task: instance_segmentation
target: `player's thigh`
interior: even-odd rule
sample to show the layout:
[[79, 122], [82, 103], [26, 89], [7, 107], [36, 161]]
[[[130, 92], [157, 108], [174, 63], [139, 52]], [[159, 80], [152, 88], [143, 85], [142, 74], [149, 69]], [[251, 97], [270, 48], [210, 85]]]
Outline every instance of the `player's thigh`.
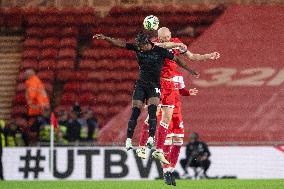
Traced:
[[161, 80], [161, 102], [160, 102], [162, 106], [165, 106], [174, 107], [175, 101], [175, 90], [174, 83], [170, 81]]
[[143, 86], [142, 86], [138, 84], [136, 84], [133, 94], [132, 99], [132, 107], [137, 107], [142, 108], [144, 100], [145, 100], [146, 96], [146, 92]]
[[160, 98], [158, 97], [150, 97], [148, 100], [148, 105], [154, 105], [158, 106], [160, 101]]
[[162, 106], [161, 108], [162, 112], [162, 116], [161, 121], [169, 124], [171, 122], [174, 108], [172, 107], [166, 106]]
[[143, 106], [143, 101], [139, 100], [132, 100], [132, 107], [136, 107], [140, 109], [141, 110]]

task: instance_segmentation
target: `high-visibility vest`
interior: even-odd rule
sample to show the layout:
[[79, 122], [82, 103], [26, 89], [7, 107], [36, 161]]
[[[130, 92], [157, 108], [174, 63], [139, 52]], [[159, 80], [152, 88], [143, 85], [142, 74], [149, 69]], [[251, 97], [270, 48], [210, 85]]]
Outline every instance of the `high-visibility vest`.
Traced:
[[36, 107], [28, 106], [28, 113], [30, 116], [42, 114], [42, 108], [44, 107], [48, 107], [50, 106], [49, 99], [48, 97], [44, 86], [40, 79], [36, 76], [35, 75], [25, 81], [26, 87], [26, 97], [29, 102]]

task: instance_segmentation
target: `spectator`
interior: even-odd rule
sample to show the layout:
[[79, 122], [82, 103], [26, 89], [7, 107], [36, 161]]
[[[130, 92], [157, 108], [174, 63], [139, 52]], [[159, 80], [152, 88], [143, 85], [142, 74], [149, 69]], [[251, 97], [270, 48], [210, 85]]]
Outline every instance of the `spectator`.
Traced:
[[[180, 163], [184, 171], [184, 177], [188, 176], [187, 166], [188, 168], [188, 166], [192, 168], [193, 168], [194, 173], [194, 177], [196, 178], [200, 177], [201, 178], [208, 178], [207, 173], [207, 171], [211, 163], [209, 159], [210, 155], [211, 155], [209, 150], [207, 144], [201, 141], [199, 141], [199, 135], [196, 133], [192, 133], [190, 137], [190, 141], [186, 146], [186, 158], [180, 160]], [[202, 170], [201, 176], [197, 168], [201, 168]]]
[[0, 180], [4, 180], [3, 172], [2, 157], [2, 148], [4, 136], [3, 131], [4, 126], [5, 128], [5, 124], [4, 120], [0, 120]]
[[15, 123], [21, 132], [22, 136], [22, 140], [25, 146], [28, 146], [30, 142], [29, 135], [30, 131], [30, 127], [28, 125], [27, 120], [28, 122], [27, 118], [28, 119], [26, 114], [22, 114], [21, 116], [15, 118]]
[[11, 122], [7, 125], [4, 127], [3, 132], [4, 136], [4, 140], [5, 146], [11, 146], [9, 147], [13, 146], [14, 147], [19, 145], [23, 142], [21, 142], [21, 138], [18, 127], [17, 127], [16, 123], [12, 121], [13, 122]]
[[50, 106], [49, 99], [46, 92], [44, 85], [41, 80], [37, 77], [34, 71], [35, 70], [29, 69], [25, 71], [25, 76], [26, 82], [25, 80], [26, 90], [26, 99], [28, 107], [29, 124], [31, 124], [31, 119], [34, 121], [35, 118], [40, 115], [45, 107], [49, 107]]
[[38, 116], [35, 121], [32, 125], [31, 130], [31, 132], [34, 132], [36, 134], [37, 138], [40, 142], [49, 142], [50, 140], [50, 118], [51, 112], [49, 108], [44, 108], [41, 116]]
[[94, 141], [96, 140], [96, 136], [98, 128], [98, 125], [97, 120], [94, 115], [94, 112], [90, 109], [85, 112], [85, 117], [87, 125], [88, 130], [87, 137], [87, 141]]
[[67, 132], [68, 118], [68, 114], [65, 110], [61, 110], [58, 114], [58, 124], [60, 129], [59, 138], [60, 141], [58, 141], [62, 144], [68, 144], [67, 136]]
[[79, 141], [80, 139], [81, 125], [79, 121], [78, 120], [78, 116], [77, 112], [73, 111], [71, 111], [70, 115], [70, 119], [67, 124], [67, 139], [70, 143], [71, 142]]

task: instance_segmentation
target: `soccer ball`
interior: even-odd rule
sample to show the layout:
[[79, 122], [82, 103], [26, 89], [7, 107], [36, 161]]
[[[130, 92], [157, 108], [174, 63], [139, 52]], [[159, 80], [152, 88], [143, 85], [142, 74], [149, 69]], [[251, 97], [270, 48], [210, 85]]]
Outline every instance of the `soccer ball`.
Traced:
[[157, 30], [159, 26], [159, 20], [156, 16], [152, 15], [150, 15], [146, 17], [145, 18], [143, 22], [143, 25], [146, 30]]

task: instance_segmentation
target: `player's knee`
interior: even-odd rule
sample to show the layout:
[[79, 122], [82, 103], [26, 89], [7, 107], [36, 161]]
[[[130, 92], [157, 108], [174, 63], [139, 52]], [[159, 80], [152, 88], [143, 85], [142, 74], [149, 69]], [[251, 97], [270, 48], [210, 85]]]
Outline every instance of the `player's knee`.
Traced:
[[138, 118], [141, 112], [140, 108], [136, 107], [133, 107], [132, 109], [132, 113], [130, 119], [131, 120], [136, 121]]
[[164, 143], [164, 145], [165, 145], [168, 146], [166, 145], [171, 146], [173, 143], [173, 141], [171, 137], [170, 137], [166, 138], [166, 139]]

